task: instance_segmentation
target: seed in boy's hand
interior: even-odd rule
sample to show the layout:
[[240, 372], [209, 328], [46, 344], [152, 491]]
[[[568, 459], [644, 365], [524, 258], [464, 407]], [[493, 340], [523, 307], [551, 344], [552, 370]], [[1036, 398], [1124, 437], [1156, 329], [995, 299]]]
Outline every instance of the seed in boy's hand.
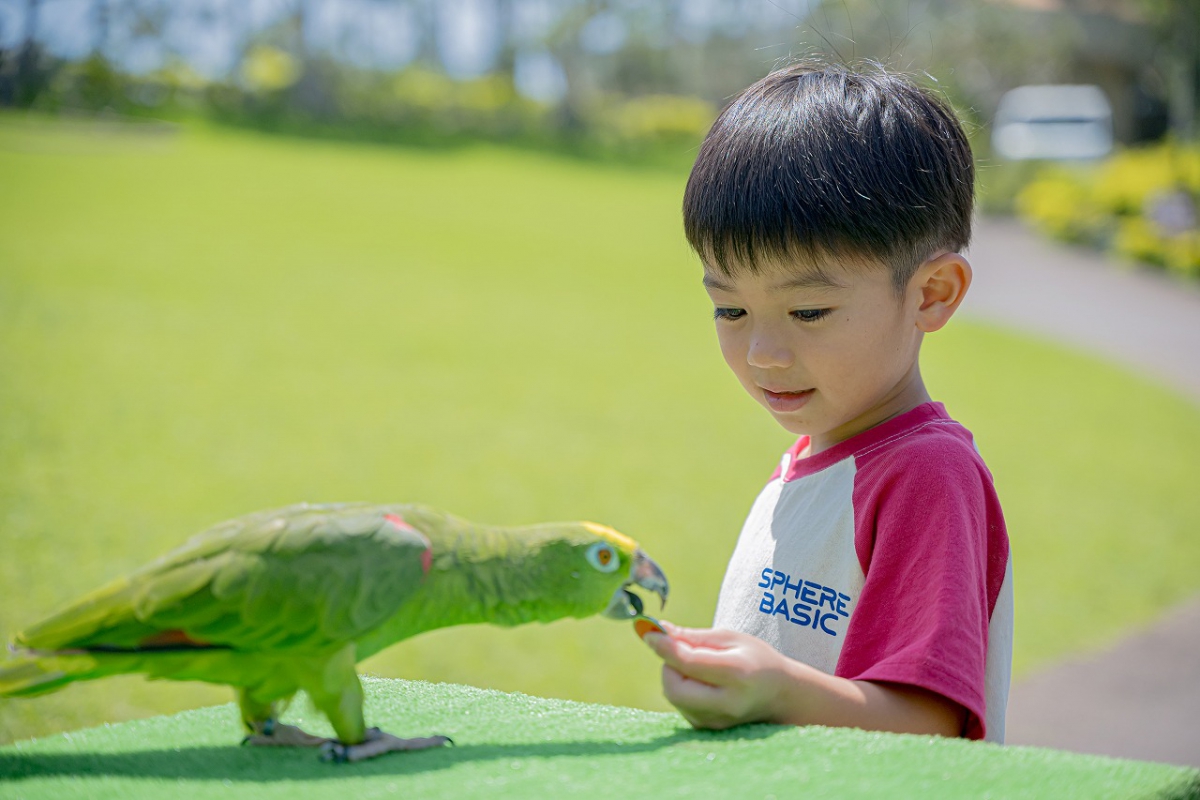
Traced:
[[639, 637], [643, 639], [649, 633], [659, 633], [665, 635], [669, 635], [660, 623], [656, 619], [643, 615], [638, 617], [634, 621], [634, 628]]

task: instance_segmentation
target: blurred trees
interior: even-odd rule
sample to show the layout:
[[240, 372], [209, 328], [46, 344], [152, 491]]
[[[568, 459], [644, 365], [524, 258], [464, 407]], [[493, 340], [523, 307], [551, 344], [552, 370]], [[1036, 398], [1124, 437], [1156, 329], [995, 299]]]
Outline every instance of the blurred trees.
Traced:
[[[1190, 275], [1199, 274], [1196, 231], [1200, 185], [1190, 178], [1196, 150], [1173, 145], [1196, 140], [1200, 63], [1200, 0], [725, 0], [0, 0], [0, 106], [164, 117], [200, 114], [235, 124], [313, 135], [443, 144], [480, 138], [523, 142], [604, 156], [667, 158], [674, 166], [687, 162], [718, 109], [742, 88], [789, 60], [810, 55], [851, 62], [873, 59], [942, 91], [966, 121], [977, 159], [980, 209], [990, 213], [1018, 211], [1042, 228]], [[1003, 92], [1030, 82], [1099, 84], [1111, 101], [1116, 138], [1125, 145], [1168, 138], [1174, 142], [1151, 152], [1114, 157], [1112, 175], [1166, 175], [1149, 190], [1124, 193], [1119, 208], [1062, 199], [1095, 194], [1083, 170], [1043, 172], [1035, 162], [1002, 163], [990, 153], [989, 122]]]
[[7, 52], [0, 52], [0, 76], [11, 75], [9, 80], [0, 80], [0, 101], [7, 104], [26, 105], [31, 104], [43, 88], [45, 75], [40, 66], [41, 58], [41, 50], [36, 37], [40, 6], [39, 0], [25, 0], [23, 26], [14, 57]]
[[[817, 53], [842, 60], [875, 59], [941, 87], [972, 121], [986, 123], [1003, 91], [1026, 82], [1101, 82], [1119, 112], [1129, 118], [1125, 139], [1155, 136], [1154, 114], [1166, 117], [1179, 138], [1195, 136], [1200, 0], [914, 0], [894, 4], [871, 0], [268, 0], [0, 0], [0, 105], [161, 112], [181, 105], [271, 124], [375, 125], [436, 124], [447, 130], [483, 124], [484, 133], [618, 136], [637, 117], [643, 129], [654, 128], [652, 98], [687, 97], [695, 100], [663, 102], [661, 130], [684, 129], [703, 106], [714, 110], [739, 89], [790, 58]], [[87, 52], [55, 56], [63, 25], [44, 24], [82, 3], [92, 45]]]
[[1156, 42], [1154, 64], [1162, 80], [1170, 111], [1170, 127], [1177, 137], [1186, 141], [1197, 136], [1197, 96], [1200, 83], [1200, 0], [1139, 0]]

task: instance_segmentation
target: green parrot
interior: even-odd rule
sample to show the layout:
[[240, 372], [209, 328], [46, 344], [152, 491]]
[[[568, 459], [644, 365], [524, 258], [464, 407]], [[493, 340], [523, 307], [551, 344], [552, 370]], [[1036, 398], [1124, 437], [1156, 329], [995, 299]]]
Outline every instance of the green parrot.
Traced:
[[[572, 522], [509, 528], [476, 524], [421, 505], [303, 504], [250, 514], [214, 526], [131, 575], [113, 581], [16, 636], [10, 648], [16, 660], [0, 668], [0, 696], [31, 696], [53, 691], [73, 681], [139, 671], [153, 679], [197, 680], [233, 686], [251, 745], [321, 746], [326, 760], [355, 761], [392, 751], [438, 747], [451, 741], [445, 735], [405, 740], [365, 726], [356, 663], [402, 639], [445, 626], [484, 622], [507, 626], [598, 614], [631, 621], [641, 617], [642, 601], [630, 588], [634, 585], [667, 599], [668, 583], [662, 571], [630, 538], [598, 523]], [[276, 721], [280, 709], [301, 688], [330, 721], [338, 738], [328, 740]]]

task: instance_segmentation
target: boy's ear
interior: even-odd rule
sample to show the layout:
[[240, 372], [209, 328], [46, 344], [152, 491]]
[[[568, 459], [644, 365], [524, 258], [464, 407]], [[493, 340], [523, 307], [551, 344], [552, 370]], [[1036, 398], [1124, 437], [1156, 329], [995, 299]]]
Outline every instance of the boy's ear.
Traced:
[[917, 312], [916, 325], [923, 332], [933, 332], [942, 328], [958, 308], [970, 285], [972, 278], [972, 270], [966, 259], [959, 253], [949, 252], [931, 258], [920, 266], [914, 276], [913, 286], [919, 292], [920, 302]]

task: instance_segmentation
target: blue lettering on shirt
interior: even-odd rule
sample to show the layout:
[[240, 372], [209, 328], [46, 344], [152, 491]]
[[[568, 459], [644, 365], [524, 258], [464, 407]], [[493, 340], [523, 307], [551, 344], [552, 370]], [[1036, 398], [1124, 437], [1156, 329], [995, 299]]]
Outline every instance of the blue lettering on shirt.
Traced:
[[[759, 603], [758, 611], [771, 617], [781, 617], [792, 624], [837, 637], [841, 632], [836, 625], [850, 616], [846, 606], [851, 600], [850, 596], [833, 588], [767, 567], [761, 572], [757, 586], [764, 590]], [[775, 589], [782, 587], [777, 594]], [[789, 595], [795, 602], [789, 601]]]

